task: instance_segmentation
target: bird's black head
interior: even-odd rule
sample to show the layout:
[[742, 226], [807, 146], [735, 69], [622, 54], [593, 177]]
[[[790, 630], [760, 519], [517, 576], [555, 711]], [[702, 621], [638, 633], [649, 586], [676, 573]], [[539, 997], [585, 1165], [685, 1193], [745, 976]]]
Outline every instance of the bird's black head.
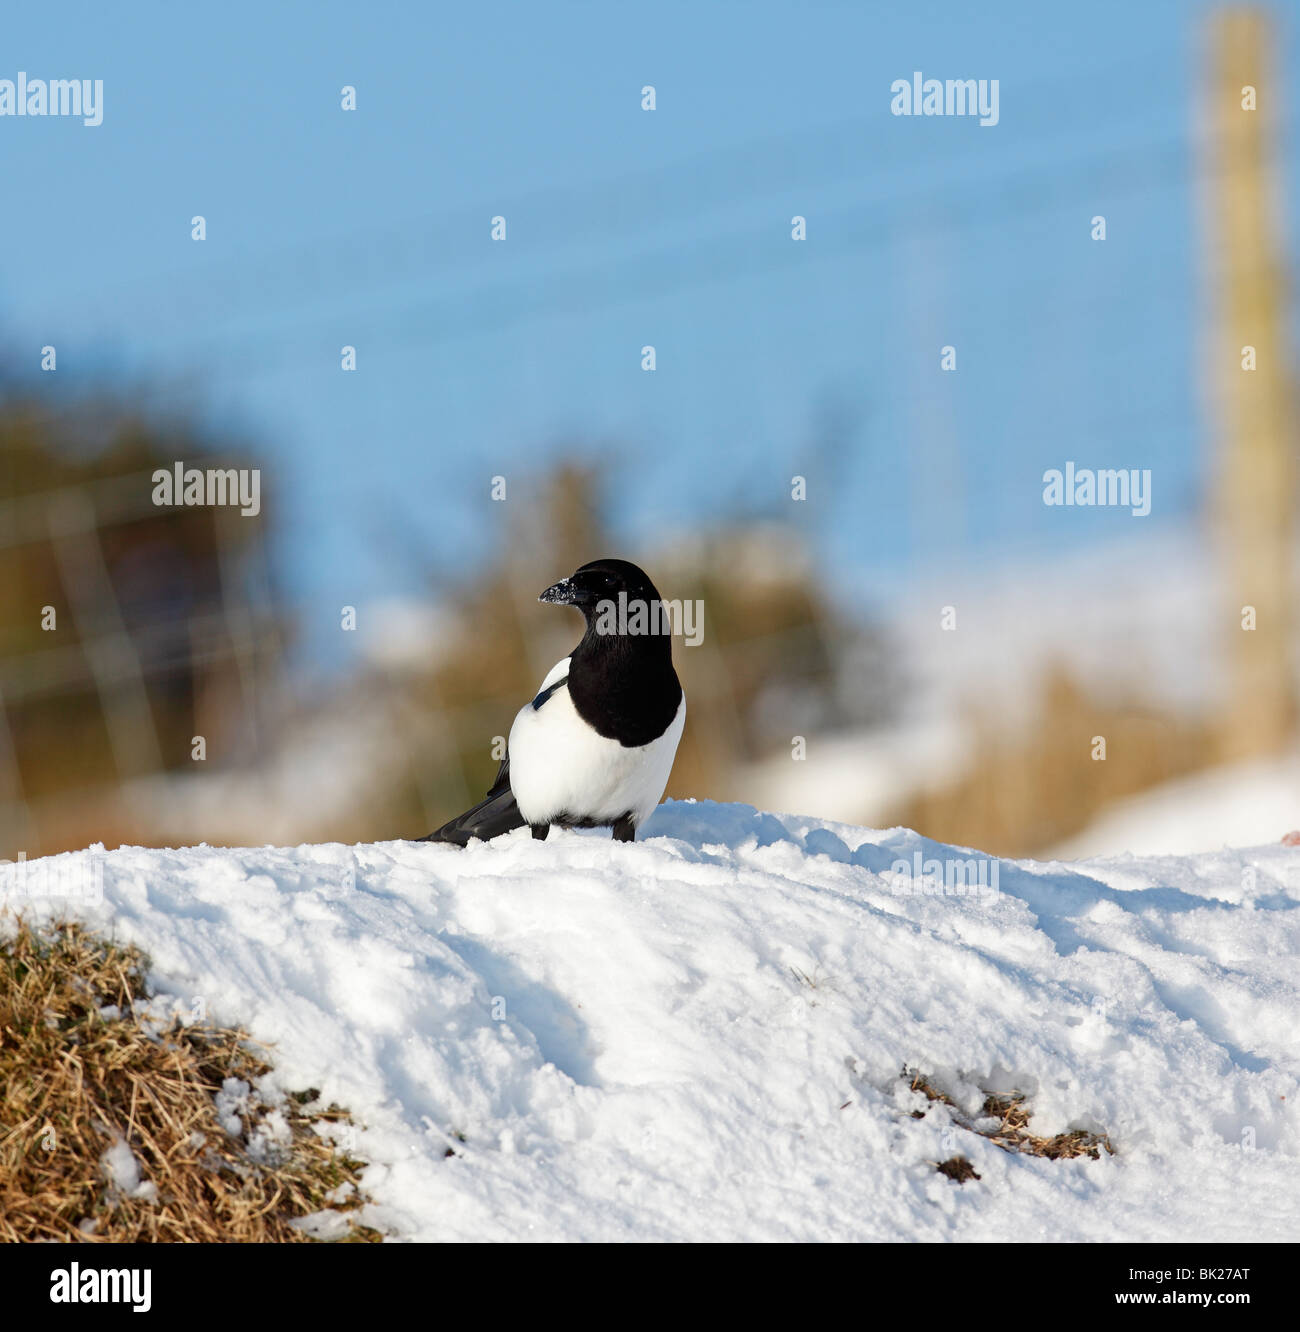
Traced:
[[584, 636], [569, 656], [568, 693], [579, 716], [602, 736], [619, 740], [625, 746], [645, 744], [662, 734], [676, 714], [683, 694], [672, 663], [671, 623], [654, 584], [640, 567], [620, 559], [604, 559], [583, 565], [572, 576], [549, 588], [538, 598], [543, 602], [573, 606], [582, 611], [586, 624]]
[[602, 559], [583, 565], [571, 576], [548, 588], [538, 598], [545, 603], [575, 606], [588, 616], [594, 613], [601, 602], [617, 602], [621, 592], [629, 603], [638, 600], [659, 601], [658, 593], [648, 576], [637, 565], [618, 559]]

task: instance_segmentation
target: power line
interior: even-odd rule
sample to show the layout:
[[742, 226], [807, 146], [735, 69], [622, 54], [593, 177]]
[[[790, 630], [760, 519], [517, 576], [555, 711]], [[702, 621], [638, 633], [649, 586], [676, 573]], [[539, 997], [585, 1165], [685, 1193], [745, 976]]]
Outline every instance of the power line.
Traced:
[[[956, 158], [965, 146], [955, 134], [948, 141], [949, 151], [917, 159], [902, 148], [893, 156], [880, 157], [880, 116], [851, 118], [812, 128], [756, 138], [735, 146], [707, 150], [665, 165], [631, 172], [597, 183], [550, 185], [512, 197], [483, 201], [479, 206], [418, 216], [403, 223], [355, 229], [333, 239], [316, 241], [311, 249], [296, 243], [265, 254], [252, 265], [216, 264], [197, 275], [226, 297], [237, 286], [247, 286], [263, 297], [280, 289], [286, 275], [296, 275], [300, 294], [325, 265], [337, 265], [340, 254], [373, 254], [380, 249], [390, 267], [393, 255], [413, 257], [434, 258], [434, 234], [467, 235], [483, 227], [484, 220], [497, 212], [536, 218], [564, 218], [566, 227], [585, 211], [601, 216], [603, 235], [607, 237], [611, 211], [645, 226], [656, 226], [671, 216], [783, 188], [772, 177], [772, 153], [784, 153], [806, 165], [809, 151], [821, 155], [824, 177], [835, 179], [854, 169], [852, 154], [867, 147], [878, 154], [868, 167], [877, 172], [942, 163]], [[178, 269], [149, 282], [175, 300], [190, 318], [196, 313], [193, 296], [177, 289], [194, 280], [195, 269]], [[1140, 72], [1147, 87], [1153, 59], [1120, 62], [1095, 76], [1120, 80]], [[1047, 128], [1068, 108], [1063, 98], [1048, 97], [1048, 111], [1035, 110], [1034, 130]], [[129, 279], [89, 299], [113, 302], [114, 312], [121, 313], [120, 292], [139, 289], [145, 284]], [[1015, 93], [1022, 98], [1058, 91], [1058, 81], [1046, 78], [1019, 85]], [[734, 175], [747, 167], [761, 168], [763, 177], [752, 179], [748, 188], [737, 189]], [[1122, 108], [1126, 124], [1131, 122], [1135, 108], [1127, 101]], [[87, 308], [86, 292], [76, 292], [79, 312]], [[647, 198], [654, 200], [655, 209], [645, 207]], [[893, 142], [907, 144], [901, 134]], [[362, 271], [359, 280], [374, 276]]]
[[[882, 248], [912, 219], [924, 216], [929, 233], [944, 234], [1044, 212], [1069, 201], [1065, 186], [1078, 191], [1081, 173], [1099, 172], [1102, 183], [1089, 185], [1090, 201], [1176, 183], [1188, 175], [1187, 143], [1182, 138], [1031, 168], [1017, 168], [993, 182], [1002, 211], [964, 185], [946, 186], [894, 201], [863, 219], [860, 208], [842, 209], [814, 220], [818, 235], [830, 238], [801, 244], [782, 239], [778, 225], [722, 233], [693, 243], [676, 243], [593, 267], [498, 281], [459, 292], [443, 301], [388, 313], [367, 325], [353, 321], [345, 336], [352, 345], [382, 346], [385, 337], [399, 337], [405, 347], [478, 334], [538, 317], [580, 313], [657, 296], [691, 285], [702, 286], [749, 276], [759, 276]], [[191, 354], [202, 367], [190, 371], [178, 391], [192, 399], [199, 387], [233, 375], [246, 382], [321, 353], [316, 340], [309, 349], [293, 348], [281, 334], [271, 344], [240, 338], [238, 355], [230, 350], [234, 340], [216, 339], [197, 345]], [[77, 415], [85, 407], [73, 404], [24, 415], [27, 421], [57, 420]], [[165, 401], [176, 395], [177, 387], [145, 388], [140, 398]], [[518, 298], [522, 288], [543, 296], [521, 309]]]

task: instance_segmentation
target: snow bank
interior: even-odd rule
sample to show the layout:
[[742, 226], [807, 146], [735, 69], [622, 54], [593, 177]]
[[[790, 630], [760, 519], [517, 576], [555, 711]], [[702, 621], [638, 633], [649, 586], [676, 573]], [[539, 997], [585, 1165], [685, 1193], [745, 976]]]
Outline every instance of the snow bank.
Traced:
[[[664, 804], [638, 844], [615, 845], [603, 834], [556, 833], [544, 844], [520, 835], [465, 849], [416, 844], [78, 852], [8, 871], [8, 904], [29, 912], [73, 913], [152, 953], [158, 988], [277, 1047], [275, 1083], [286, 1090], [314, 1087], [356, 1112], [374, 1223], [410, 1239], [946, 1240], [1300, 1238], [1300, 1052], [1300, 850], [1286, 848], [1075, 864], [992, 861], [983, 866], [996, 891], [927, 893], [895, 863], [972, 857], [900, 829], [882, 833], [730, 805]], [[905, 1088], [902, 1066], [920, 1069], [973, 1115], [987, 1091], [1026, 1091], [1038, 1134], [1078, 1127], [1109, 1133], [1116, 1155], [1058, 1161], [1006, 1153]], [[958, 1186], [934, 1168], [953, 1154], [967, 1155], [982, 1178]], [[93, 884], [103, 900], [39, 896]]]

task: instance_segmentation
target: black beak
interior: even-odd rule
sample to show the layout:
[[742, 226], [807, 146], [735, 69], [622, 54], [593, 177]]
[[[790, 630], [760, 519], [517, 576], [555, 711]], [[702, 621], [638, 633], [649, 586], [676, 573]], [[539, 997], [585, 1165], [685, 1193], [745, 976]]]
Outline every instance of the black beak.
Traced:
[[538, 598], [539, 602], [552, 604], [582, 606], [590, 599], [587, 593], [575, 585], [572, 579], [564, 579], [543, 591]]

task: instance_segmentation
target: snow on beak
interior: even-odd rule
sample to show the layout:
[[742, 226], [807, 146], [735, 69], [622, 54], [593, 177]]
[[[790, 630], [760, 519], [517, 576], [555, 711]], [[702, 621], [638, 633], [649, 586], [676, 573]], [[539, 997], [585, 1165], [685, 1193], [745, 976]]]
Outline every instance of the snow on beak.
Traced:
[[564, 579], [543, 591], [538, 598], [539, 602], [552, 604], [567, 605], [577, 605], [581, 595], [571, 579]]

